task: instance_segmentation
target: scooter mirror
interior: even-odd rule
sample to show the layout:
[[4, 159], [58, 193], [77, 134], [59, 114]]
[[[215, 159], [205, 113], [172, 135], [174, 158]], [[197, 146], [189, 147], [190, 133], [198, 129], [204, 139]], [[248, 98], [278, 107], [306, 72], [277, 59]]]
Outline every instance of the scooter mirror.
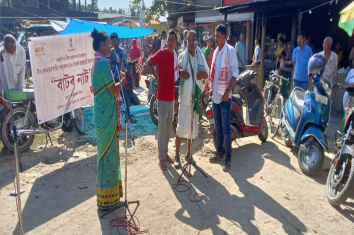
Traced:
[[309, 74], [310, 78], [311, 76], [313, 80], [313, 82], [318, 82], [317, 76], [316, 75], [314, 76], [313, 74]]

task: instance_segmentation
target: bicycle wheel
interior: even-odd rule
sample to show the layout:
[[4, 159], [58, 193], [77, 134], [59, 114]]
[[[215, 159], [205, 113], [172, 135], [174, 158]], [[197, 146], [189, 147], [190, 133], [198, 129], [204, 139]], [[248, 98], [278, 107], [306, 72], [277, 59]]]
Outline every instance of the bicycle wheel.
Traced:
[[[22, 106], [18, 106], [13, 108], [12, 112], [14, 120], [14, 124], [16, 127], [17, 131], [25, 129], [32, 129], [35, 125], [35, 117], [31, 111], [27, 113], [27, 109]], [[15, 140], [11, 122], [11, 113], [7, 112], [6, 116], [1, 126], [1, 136], [2, 142], [4, 146], [9, 148], [10, 151], [14, 153], [15, 145]], [[18, 136], [19, 153], [21, 153], [29, 149], [33, 142], [36, 135], [27, 135], [23, 134]]]
[[67, 114], [64, 114], [63, 119], [63, 123], [61, 129], [64, 132], [71, 132], [74, 128], [74, 127], [71, 122], [70, 114], [69, 113], [65, 113]]
[[153, 94], [150, 101], [150, 115], [152, 120], [155, 125], [158, 125], [158, 121], [157, 104], [156, 96], [157, 95]]
[[271, 138], [274, 138], [275, 136], [278, 132], [280, 124], [282, 112], [283, 104], [284, 100], [282, 95], [277, 95], [276, 97], [270, 106], [269, 111], [269, 131]]
[[264, 116], [267, 116], [268, 114], [268, 108], [269, 106], [268, 102], [269, 98], [269, 87], [267, 86], [265, 86], [263, 91], [264, 105]]

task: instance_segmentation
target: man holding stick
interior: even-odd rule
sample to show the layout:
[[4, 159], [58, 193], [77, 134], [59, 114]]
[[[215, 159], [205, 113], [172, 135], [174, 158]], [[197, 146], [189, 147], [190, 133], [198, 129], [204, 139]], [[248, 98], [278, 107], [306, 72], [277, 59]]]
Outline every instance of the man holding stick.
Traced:
[[188, 139], [188, 145], [186, 157], [186, 161], [190, 160], [191, 152], [191, 147], [192, 139], [195, 139], [198, 135], [198, 124], [199, 116], [202, 115], [202, 94], [203, 88], [202, 83], [202, 79], [208, 79], [209, 69], [204, 55], [199, 48], [196, 47], [197, 35], [195, 31], [192, 30], [187, 33], [187, 50], [184, 50], [179, 56], [178, 61], [180, 70], [179, 71], [180, 82], [178, 123], [176, 133], [176, 148], [175, 167], [180, 168], [180, 147], [183, 139]]

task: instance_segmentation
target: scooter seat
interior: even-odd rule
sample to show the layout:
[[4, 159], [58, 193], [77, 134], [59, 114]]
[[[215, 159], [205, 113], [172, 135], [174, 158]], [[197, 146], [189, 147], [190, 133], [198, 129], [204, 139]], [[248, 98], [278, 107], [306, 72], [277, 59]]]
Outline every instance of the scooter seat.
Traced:
[[293, 105], [297, 108], [297, 110], [301, 113], [304, 106], [305, 91], [303, 89], [299, 88], [295, 88], [292, 93], [292, 101]]
[[4, 97], [6, 100], [10, 100], [9, 99], [13, 102], [18, 102], [30, 100], [34, 100], [35, 98], [34, 94], [34, 90], [32, 89], [14, 90], [13, 89], [9, 90], [9, 97], [6, 91], [4, 91]]
[[238, 94], [233, 94], [231, 97], [231, 99], [232, 101], [237, 103], [241, 108], [243, 104], [243, 102], [241, 96]]

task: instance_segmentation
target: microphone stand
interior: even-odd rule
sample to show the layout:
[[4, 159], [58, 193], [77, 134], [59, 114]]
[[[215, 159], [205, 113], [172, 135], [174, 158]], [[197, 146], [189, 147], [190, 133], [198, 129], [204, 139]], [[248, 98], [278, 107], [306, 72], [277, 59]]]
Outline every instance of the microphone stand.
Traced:
[[[14, 120], [12, 106], [9, 90], [8, 88], [6, 74], [3, 62], [1, 61], [0, 60], [3, 72], [3, 80], [5, 85], [6, 91], [8, 97], [7, 98], [10, 105], [9, 106], [11, 117], [10, 119], [11, 127], [15, 143], [14, 144], [15, 166], [16, 164], [16, 188], [17, 204], [17, 208], [19, 220], [20, 229], [21, 229], [20, 233], [23, 234], [23, 228], [21, 200], [20, 180], [19, 176], [19, 172], [23, 172], [23, 169], [20, 156], [19, 157], [19, 152], [18, 137], [16, 127], [14, 124]], [[6, 135], [1, 138], [6, 138], [9, 144], [9, 140], [7, 135], [11, 135], [11, 131], [8, 130], [9, 126], [6, 126]], [[4, 104], [3, 108], [3, 112], [7, 113], [6, 112]], [[5, 120], [4, 124], [7, 125], [6, 121], [6, 117]], [[5, 103], [5, 98], [4, 101]]]
[[[128, 147], [128, 124], [130, 130], [132, 143], [135, 145], [134, 138], [132, 130], [130, 121], [128, 117], [128, 109], [123, 90], [123, 87], [122, 82], [120, 83], [121, 89], [121, 93], [125, 109], [125, 175], [124, 200], [123, 204], [120, 205], [101, 215], [100, 218], [104, 218], [105, 216], [118, 209], [122, 207], [124, 207], [125, 211], [125, 218], [129, 218], [127, 216], [127, 211], [129, 212], [130, 218], [127, 223], [129, 223], [133, 222], [136, 232], [139, 228], [138, 225], [135, 220], [134, 216], [137, 210], [140, 205], [140, 201], [139, 200], [133, 201], [128, 201], [127, 196], [127, 166], [128, 164], [127, 159], [128, 155], [127, 151]], [[131, 211], [129, 207], [129, 204], [137, 204], [133, 212], [132, 214]], [[116, 68], [115, 75], [117, 75], [118, 67], [116, 63]], [[120, 76], [119, 75], [119, 80], [121, 81]]]

